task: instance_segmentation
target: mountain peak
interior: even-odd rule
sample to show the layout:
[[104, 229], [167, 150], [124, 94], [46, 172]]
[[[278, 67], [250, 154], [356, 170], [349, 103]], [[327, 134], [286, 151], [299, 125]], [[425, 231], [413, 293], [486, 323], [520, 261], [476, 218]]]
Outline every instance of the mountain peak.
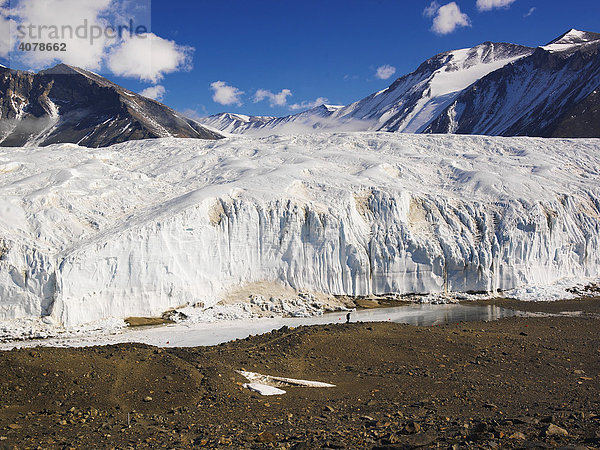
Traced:
[[571, 29], [565, 33], [544, 46], [540, 47], [545, 50], [553, 52], [572, 50], [576, 48], [596, 41], [600, 41], [600, 33], [589, 32], [573, 29]]
[[573, 29], [571, 29], [548, 44], [566, 44], [585, 43], [596, 40], [600, 40], [600, 34], [598, 33], [584, 31]]
[[48, 76], [62, 76], [66, 75], [75, 76], [81, 76], [98, 84], [104, 86], [110, 86], [122, 89], [114, 83], [96, 73], [76, 66], [72, 66], [64, 63], [61, 63], [51, 68], [40, 71], [38, 74]]
[[321, 104], [319, 105], [314, 107], [306, 111], [312, 111], [316, 112], [323, 111], [328, 113], [332, 113], [344, 107], [342, 106], [344, 105], [335, 105]]
[[[205, 139], [218, 139], [222, 136], [203, 127], [194, 121], [181, 117], [170, 108], [156, 101], [143, 97], [125, 89], [95, 73], [65, 64], [58, 65], [34, 74], [17, 70], [11, 72], [0, 79], [0, 114], [2, 118], [11, 121], [9, 131], [0, 137], [2, 146], [43, 146], [51, 144], [68, 142], [90, 147], [101, 147], [129, 140], [165, 137], [183, 137]], [[16, 96], [20, 101], [14, 102]]]
[[85, 75], [88, 73], [92, 73], [80, 68], [62, 63], [60, 63], [51, 68], [43, 70], [39, 72], [40, 74], [53, 75], [66, 75], [81, 74]]

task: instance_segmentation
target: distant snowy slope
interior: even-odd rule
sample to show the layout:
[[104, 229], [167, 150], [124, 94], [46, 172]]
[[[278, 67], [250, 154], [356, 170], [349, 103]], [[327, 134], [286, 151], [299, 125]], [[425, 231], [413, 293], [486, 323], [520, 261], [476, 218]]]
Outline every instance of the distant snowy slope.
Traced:
[[534, 49], [512, 44], [487, 42], [470, 49], [455, 50], [438, 55], [422, 64], [416, 71], [397, 80], [388, 88], [339, 110], [332, 116], [337, 119], [349, 118], [373, 121], [372, 130], [418, 133], [443, 111], [463, 90], [487, 74], [532, 53]]
[[211, 127], [225, 133], [236, 134], [241, 134], [253, 128], [258, 128], [272, 120], [276, 119], [275, 117], [263, 116], [249, 116], [240, 114], [226, 113], [219, 114], [200, 119], [200, 121], [203, 125]]
[[600, 141], [408, 135], [384, 133], [345, 133], [263, 138], [236, 137], [217, 141], [172, 138], [129, 142], [93, 150], [66, 143], [43, 148], [0, 148], [0, 321], [36, 318], [72, 326], [100, 319], [156, 315], [179, 305], [212, 305], [234, 289], [258, 283], [271, 283], [314, 292], [355, 295], [457, 291], [487, 291], [551, 283], [563, 277], [599, 276], [600, 266]]
[[592, 116], [586, 113], [590, 109], [579, 107], [587, 101], [589, 107], [593, 107], [594, 101], [590, 96], [600, 88], [600, 34], [572, 30], [547, 45], [539, 48], [533, 54], [482, 78], [464, 91], [424, 131], [428, 133], [445, 133], [517, 136], [537, 136], [556, 137], [563, 136], [586, 137], [600, 137], [600, 124], [589, 120]]
[[357, 121], [350, 120], [346, 122], [328, 119], [342, 106], [326, 105], [320, 105], [297, 114], [282, 117], [254, 116], [226, 113], [219, 114], [200, 119], [200, 123], [213, 128], [221, 132], [232, 134], [243, 134], [248, 136], [261, 137], [277, 134], [307, 134], [334, 129], [338, 131], [359, 131], [368, 129], [368, 124], [364, 124]]

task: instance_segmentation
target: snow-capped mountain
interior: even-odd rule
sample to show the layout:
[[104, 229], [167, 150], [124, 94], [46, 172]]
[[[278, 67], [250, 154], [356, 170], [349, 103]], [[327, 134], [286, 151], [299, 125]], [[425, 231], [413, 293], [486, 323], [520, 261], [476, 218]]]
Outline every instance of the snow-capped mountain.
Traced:
[[534, 49], [512, 44], [487, 42], [472, 48], [446, 52], [429, 59], [414, 72], [398, 79], [388, 88], [339, 110], [333, 117], [343, 120], [350, 118], [370, 122], [369, 129], [374, 130], [419, 133], [434, 119], [466, 88], [484, 76], [532, 53]]
[[598, 92], [600, 88], [600, 34], [572, 30], [548, 44], [538, 48], [529, 56], [519, 60], [480, 79], [465, 90], [426, 128], [425, 132], [435, 133], [478, 134], [512, 136], [581, 137], [600, 137], [600, 125], [598, 110]]
[[508, 64], [532, 53], [534, 49], [514, 44], [486, 42], [473, 48], [442, 53], [426, 61], [414, 72], [398, 79], [388, 88], [347, 106], [336, 106], [322, 105], [300, 113], [280, 118], [252, 117], [230, 114], [220, 114], [201, 119], [202, 123], [224, 132], [257, 136], [263, 136], [273, 134], [309, 134], [316, 131], [387, 131], [420, 132], [432, 120], [467, 87], [483, 76]]
[[125, 141], [169, 136], [208, 139], [218, 139], [222, 136], [179, 114], [162, 104], [127, 90], [94, 73], [78, 68], [61, 64], [53, 68], [35, 74], [0, 67], [0, 145], [7, 146], [45, 145], [68, 142], [90, 147], [106, 146]]
[[[327, 120], [343, 106], [325, 105], [320, 105], [300, 113], [279, 118], [266, 116], [248, 116], [239, 114], [223, 113], [211, 116], [199, 120], [203, 124], [224, 133], [241, 134], [258, 137], [276, 134], [308, 134], [319, 131], [326, 131], [332, 129], [336, 131], [354, 131], [348, 123], [344, 124], [336, 120]], [[366, 127], [356, 126], [355, 131], [362, 131]]]
[[598, 52], [600, 34], [571, 30], [545, 46], [536, 49], [515, 44], [486, 42], [472, 48], [445, 52], [426, 61], [415, 71], [398, 79], [389, 87], [347, 106], [332, 108], [324, 105], [301, 113], [281, 118], [253, 117], [237, 120], [230, 114], [222, 114], [205, 118], [201, 122], [229, 133], [255, 135], [311, 133], [317, 131], [382, 131], [416, 133], [442, 133], [571, 137], [600, 137], [599, 109], [598, 100], [600, 56]]
[[426, 61], [414, 72], [398, 79], [388, 88], [375, 93], [364, 99], [346, 106], [336, 106], [322, 105], [297, 114], [279, 118], [244, 116], [226, 113], [208, 117], [199, 121], [204, 124], [224, 132], [257, 136], [264, 136], [272, 134], [286, 134], [311, 133], [317, 131], [387, 131], [420, 132], [467, 87], [485, 75], [532, 53], [535, 49], [513, 44], [487, 42], [472, 48], [442, 53]]
[[51, 323], [75, 325], [102, 319], [157, 315], [181, 305], [212, 305], [239, 289], [247, 293], [235, 298], [242, 303], [259, 285], [272, 293], [283, 286], [311, 294], [353, 295], [485, 291], [550, 284], [565, 277], [598, 277], [600, 266], [600, 140], [577, 140], [405, 134], [366, 132], [256, 138], [237, 136], [215, 141], [170, 138], [128, 142], [105, 148], [92, 149], [60, 143], [47, 148], [0, 148], [0, 320], [0, 337], [8, 321], [42, 319]]
[[260, 127], [272, 120], [276, 119], [275, 117], [263, 116], [249, 116], [241, 114], [225, 113], [214, 115], [204, 119], [200, 119], [203, 125], [216, 129], [224, 133], [237, 134], [242, 134], [242, 132], [248, 132], [252, 129], [260, 129]]
[[552, 52], [559, 52], [565, 54], [570, 54], [583, 49], [589, 49], [597, 44], [597, 42], [600, 38], [600, 34], [591, 32], [582, 31], [574, 29], [572, 29], [544, 46], [540, 47], [543, 49]]

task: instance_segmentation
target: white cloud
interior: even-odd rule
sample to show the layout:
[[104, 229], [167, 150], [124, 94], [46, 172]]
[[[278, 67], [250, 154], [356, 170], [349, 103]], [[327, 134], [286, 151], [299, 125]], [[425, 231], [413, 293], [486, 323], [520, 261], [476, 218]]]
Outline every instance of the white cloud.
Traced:
[[[108, 69], [116, 75], [131, 77], [155, 83], [168, 73], [190, 68], [193, 49], [159, 37], [149, 31], [150, 25], [151, 0], [10, 0], [0, 0], [0, 56], [8, 57], [31, 69], [41, 69], [60, 62], [96, 71]], [[41, 43], [64, 44], [65, 51], [55, 50], [17, 51], [15, 43]]]
[[122, 43], [110, 52], [107, 63], [109, 69], [116, 75], [134, 78], [155, 83], [163, 78], [165, 74], [181, 70], [189, 70], [191, 66], [191, 56], [194, 48], [179, 45], [172, 41], [161, 38], [152, 33], [146, 33], [131, 37], [127, 36]]
[[255, 94], [253, 99], [254, 103], [256, 103], [268, 99], [271, 107], [278, 106], [285, 106], [287, 103], [287, 97], [292, 95], [291, 90], [287, 89], [282, 89], [279, 93], [275, 94], [268, 90], [262, 89], [258, 89]]
[[[35, 27], [30, 31], [16, 34], [18, 42], [61, 42], [66, 44], [66, 51], [41, 51], [19, 52], [23, 62], [33, 68], [40, 68], [45, 67], [57, 60], [73, 65], [94, 70], [100, 69], [107, 45], [115, 42], [108, 39], [102, 32], [100, 36], [91, 39], [91, 30], [103, 30], [108, 24], [104, 16], [111, 4], [111, 0], [21, 0], [11, 9], [11, 14], [15, 19], [15, 24]], [[88, 34], [87, 38], [80, 38], [69, 33], [61, 33], [58, 38], [50, 39], [52, 31], [62, 30], [69, 27], [74, 30], [85, 23]]]
[[8, 17], [9, 11], [4, 8], [4, 2], [0, 2], [0, 57], [4, 58], [8, 58], [9, 54], [13, 47], [14, 41], [14, 36], [13, 34], [15, 22]]
[[393, 75], [395, 74], [396, 70], [396, 68], [390, 65], [385, 64], [377, 68], [375, 76], [379, 79], [383, 80], [387, 80], [388, 79]]
[[464, 27], [472, 25], [467, 14], [462, 13], [455, 1], [442, 6], [437, 10], [437, 14], [433, 21], [432, 31], [438, 34], [443, 35], [451, 33], [458, 27]]
[[525, 18], [529, 17], [535, 12], [537, 8], [536, 7], [532, 7], [524, 16]]
[[327, 104], [329, 100], [324, 97], [320, 97], [311, 102], [306, 101], [299, 103], [293, 104], [289, 106], [290, 110], [295, 110], [308, 109], [316, 107], [325, 104]]
[[479, 11], [487, 11], [491, 10], [495, 8], [505, 8], [509, 6], [517, 0], [477, 0], [477, 7]]
[[140, 94], [141, 95], [155, 100], [160, 101], [164, 98], [166, 91], [165, 87], [161, 85], [156, 85], [147, 88], [141, 91]]
[[210, 84], [210, 86], [214, 93], [212, 99], [217, 103], [224, 105], [233, 105], [242, 106], [241, 96], [245, 93], [244, 92], [235, 87], [227, 85], [227, 83], [222, 81], [217, 81]]
[[430, 18], [434, 16], [437, 12], [438, 11], [440, 6], [438, 2], [434, 0], [433, 0], [429, 6], [424, 9], [423, 14], [426, 17]]

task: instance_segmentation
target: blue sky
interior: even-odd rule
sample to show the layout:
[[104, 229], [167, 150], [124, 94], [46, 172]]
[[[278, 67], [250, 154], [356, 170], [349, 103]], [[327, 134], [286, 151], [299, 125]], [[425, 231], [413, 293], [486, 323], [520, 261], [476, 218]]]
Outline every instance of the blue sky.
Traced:
[[[329, 0], [296, 2], [284, 0], [239, 1], [235, 0], [154, 0], [151, 4], [151, 31], [165, 50], [164, 70], [155, 75], [136, 73], [134, 58], [141, 53], [132, 47], [123, 49], [120, 58], [91, 68], [137, 93], [152, 87], [146, 93], [157, 96], [161, 101], [177, 110], [200, 116], [224, 111], [279, 116], [295, 112], [319, 100], [334, 104], [347, 104], [388, 86], [394, 79], [415, 69], [421, 62], [442, 51], [473, 46], [485, 41], [510, 42], [533, 46], [542, 45], [571, 28], [600, 32], [600, 2], [596, 0], [573, 0], [569, 2], [554, 0], [458, 0], [451, 2], [384, 0]], [[26, 68], [27, 64], [14, 58], [10, 62], [13, 67]], [[441, 9], [446, 16], [437, 19], [437, 29], [431, 29]], [[84, 64], [93, 64], [103, 56], [97, 56]], [[71, 0], [34, 0], [56, 2]], [[430, 15], [423, 13], [429, 7]]]

